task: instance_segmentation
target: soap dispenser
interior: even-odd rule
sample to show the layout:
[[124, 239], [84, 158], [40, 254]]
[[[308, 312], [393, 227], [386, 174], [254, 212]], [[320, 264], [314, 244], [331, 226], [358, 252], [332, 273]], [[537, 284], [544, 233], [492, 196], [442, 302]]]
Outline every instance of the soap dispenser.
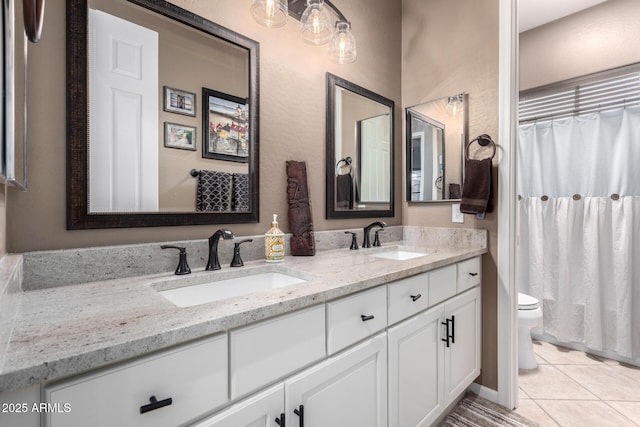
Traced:
[[280, 262], [284, 261], [285, 251], [285, 242], [284, 233], [279, 228], [277, 219], [278, 215], [274, 213], [271, 227], [265, 235], [265, 258], [266, 262]]

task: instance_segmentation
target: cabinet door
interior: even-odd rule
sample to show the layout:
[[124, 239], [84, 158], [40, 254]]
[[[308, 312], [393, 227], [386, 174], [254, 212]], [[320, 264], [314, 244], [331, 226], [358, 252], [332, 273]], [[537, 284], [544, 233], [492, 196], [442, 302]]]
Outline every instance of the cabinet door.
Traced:
[[[284, 384], [277, 385], [242, 401], [207, 419], [195, 424], [193, 427], [277, 427], [276, 418], [280, 419], [284, 411]], [[285, 427], [282, 421], [280, 426]]]
[[387, 425], [387, 352], [386, 333], [382, 333], [353, 348], [329, 359], [285, 382], [285, 407], [288, 427], [297, 427], [302, 425], [301, 416], [303, 417], [305, 427], [382, 427]]
[[444, 379], [444, 348], [440, 339], [441, 322], [444, 315], [444, 306], [441, 305], [413, 317], [388, 330], [389, 408], [389, 427], [400, 427], [429, 426], [438, 417], [445, 406], [443, 389]]
[[445, 303], [445, 319], [453, 320], [450, 325], [451, 336], [450, 345], [445, 351], [445, 374], [446, 394], [445, 398], [447, 403], [461, 394], [466, 388], [480, 374], [481, 352], [481, 299], [480, 288], [476, 287], [450, 300]]

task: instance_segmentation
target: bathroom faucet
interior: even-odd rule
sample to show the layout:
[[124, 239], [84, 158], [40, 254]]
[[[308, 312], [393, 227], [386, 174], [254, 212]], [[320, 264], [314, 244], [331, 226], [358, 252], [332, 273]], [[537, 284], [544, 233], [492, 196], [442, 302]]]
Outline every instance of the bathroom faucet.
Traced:
[[387, 226], [387, 224], [383, 222], [377, 221], [372, 223], [365, 227], [364, 228], [364, 238], [362, 246], [364, 248], [369, 248], [371, 247], [370, 238], [369, 234], [371, 229], [374, 227], [378, 227], [383, 228]]
[[225, 240], [229, 240], [234, 238], [232, 231], [227, 229], [218, 229], [209, 239], [209, 252], [208, 261], [206, 266], [206, 270], [217, 270], [221, 269], [217, 251], [219, 239], [222, 237]]

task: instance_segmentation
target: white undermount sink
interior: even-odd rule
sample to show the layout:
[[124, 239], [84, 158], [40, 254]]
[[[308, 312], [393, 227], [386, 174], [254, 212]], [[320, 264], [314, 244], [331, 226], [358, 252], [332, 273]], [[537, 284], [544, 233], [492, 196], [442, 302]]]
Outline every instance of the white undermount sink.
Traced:
[[[261, 270], [256, 268], [256, 271], [250, 270], [202, 273], [197, 277], [183, 277], [155, 283], [151, 286], [158, 291], [158, 293], [178, 307], [188, 307], [269, 290], [276, 289], [307, 282], [305, 278], [294, 276], [291, 272], [275, 269]], [[167, 289], [168, 285], [172, 288]]]
[[407, 260], [416, 258], [428, 255], [429, 254], [425, 252], [421, 252], [414, 250], [407, 249], [399, 247], [394, 247], [382, 251], [370, 254], [370, 256], [380, 258], [395, 260]]

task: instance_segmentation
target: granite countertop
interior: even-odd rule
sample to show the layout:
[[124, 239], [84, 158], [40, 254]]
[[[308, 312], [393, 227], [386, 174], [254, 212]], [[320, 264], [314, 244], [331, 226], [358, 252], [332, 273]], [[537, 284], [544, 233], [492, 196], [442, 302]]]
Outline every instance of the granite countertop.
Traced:
[[[433, 248], [417, 242], [394, 242], [383, 247], [353, 251], [342, 249], [322, 251], [311, 257], [286, 257], [285, 262], [274, 265], [259, 261], [246, 262], [243, 268], [224, 267], [221, 271], [212, 272], [195, 269], [191, 275], [179, 277], [169, 273], [20, 292], [11, 336], [2, 355], [4, 361], [0, 375], [0, 392], [21, 388], [35, 384], [58, 379], [220, 332], [291, 311], [337, 298], [359, 291], [486, 253], [486, 245], [453, 245]], [[170, 280], [215, 278], [219, 274], [242, 275], [251, 270], [264, 268], [292, 272], [307, 279], [306, 283], [179, 309], [155, 290], [170, 285], [157, 283]], [[372, 253], [391, 249], [395, 245], [404, 245], [428, 252], [427, 256], [401, 261], [371, 257]]]

